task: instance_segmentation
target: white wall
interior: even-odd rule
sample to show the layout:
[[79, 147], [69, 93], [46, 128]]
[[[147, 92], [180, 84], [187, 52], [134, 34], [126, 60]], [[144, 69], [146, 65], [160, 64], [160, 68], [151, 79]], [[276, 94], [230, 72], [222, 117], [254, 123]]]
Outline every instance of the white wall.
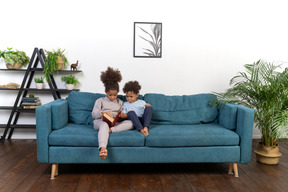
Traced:
[[[33, 0], [15, 0], [1, 2], [0, 15], [1, 20], [0, 39], [0, 50], [10, 47], [25, 51], [28, 55], [32, 54], [34, 47], [42, 48], [49, 50], [60, 48], [66, 49], [66, 55], [70, 63], [75, 63], [78, 59], [83, 73], [77, 75], [81, 83], [78, 87], [81, 91], [94, 92], [104, 92], [104, 88], [99, 79], [100, 72], [111, 66], [119, 69], [123, 76], [121, 87], [129, 80], [138, 80], [142, 86], [141, 93], [161, 93], [172, 95], [203, 93], [215, 91], [220, 92], [228, 88], [229, 80], [238, 72], [243, 70], [243, 64], [251, 63], [261, 58], [271, 61], [288, 61], [288, 31], [287, 22], [288, 14], [285, 1], [276, 0], [272, 1], [262, 0], [204, 0], [200, 1], [188, 0], [171, 1], [167, 0], [148, 0], [144, 1], [130, 0], [109, 0], [103, 1], [75, 0], [52, 0], [44, 2]], [[133, 58], [133, 22], [163, 22], [163, 55], [161, 59], [141, 58]], [[10, 82], [21, 83], [22, 78], [21, 73], [0, 72], [0, 84], [6, 84]], [[0, 105], [13, 105], [15, 92], [4, 93], [0, 91]], [[35, 130], [16, 130], [13, 138], [35, 138]], [[6, 123], [9, 113], [0, 110], [0, 123]], [[27, 115], [20, 122], [35, 122], [34, 116]], [[40, 95], [44, 104], [53, 98]], [[60, 87], [64, 87], [58, 76], [57, 81]], [[5, 69], [5, 64], [1, 60], [0, 67]], [[259, 133], [255, 130], [254, 137], [258, 137]]]

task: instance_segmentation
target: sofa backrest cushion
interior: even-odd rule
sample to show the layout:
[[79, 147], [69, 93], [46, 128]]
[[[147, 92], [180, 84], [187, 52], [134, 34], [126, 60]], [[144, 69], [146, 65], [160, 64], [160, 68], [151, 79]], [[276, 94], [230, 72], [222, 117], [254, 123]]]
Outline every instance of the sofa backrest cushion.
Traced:
[[[69, 113], [69, 121], [70, 123], [86, 125], [93, 124], [92, 111], [96, 100], [102, 97], [106, 97], [106, 94], [99, 93], [81, 92], [72, 91], [67, 97]], [[118, 95], [118, 99], [119, 98], [125, 102], [126, 100], [126, 96], [124, 95]], [[143, 99], [143, 95], [139, 95], [138, 99]]]
[[93, 120], [91, 112], [92, 112], [95, 102], [98, 98], [105, 97], [105, 94], [94, 93], [84, 92], [79, 92], [73, 91], [67, 96], [69, 115], [69, 121], [70, 123], [87, 125], [88, 124], [93, 124]]
[[210, 94], [182, 95], [184, 96], [168, 96], [161, 94], [147, 94], [143, 96], [146, 102], [151, 104], [153, 109], [153, 113], [151, 123], [154, 124], [194, 124], [207, 123], [214, 122], [217, 118], [218, 114], [217, 107], [211, 107], [209, 104], [210, 100], [214, 99], [215, 97], [214, 95]]
[[238, 109], [236, 104], [233, 104], [229, 103], [225, 105], [220, 107], [219, 124], [225, 127], [225, 128], [233, 130], [236, 129], [237, 117], [237, 111]]

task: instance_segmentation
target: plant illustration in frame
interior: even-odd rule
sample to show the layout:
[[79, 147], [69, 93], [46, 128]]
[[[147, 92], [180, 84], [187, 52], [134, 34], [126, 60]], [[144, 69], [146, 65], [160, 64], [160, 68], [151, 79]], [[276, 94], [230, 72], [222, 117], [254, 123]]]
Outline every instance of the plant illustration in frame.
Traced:
[[140, 57], [157, 58], [161, 58], [162, 54], [162, 23], [158, 23], [140, 22], [134, 22], [134, 57]]

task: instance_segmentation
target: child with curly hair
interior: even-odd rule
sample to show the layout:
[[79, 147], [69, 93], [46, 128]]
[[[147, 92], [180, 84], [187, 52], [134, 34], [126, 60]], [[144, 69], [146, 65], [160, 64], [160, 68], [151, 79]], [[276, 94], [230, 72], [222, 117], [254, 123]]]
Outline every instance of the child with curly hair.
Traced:
[[109, 133], [125, 131], [133, 129], [133, 125], [131, 121], [127, 120], [119, 122], [115, 126], [110, 128], [106, 122], [102, 120], [103, 113], [108, 112], [112, 112], [113, 117], [115, 117], [119, 111], [122, 111], [123, 101], [118, 98], [117, 97], [119, 90], [119, 83], [122, 79], [121, 73], [118, 69], [116, 70], [110, 67], [106, 71], [102, 72], [100, 78], [104, 85], [105, 89], [106, 96], [98, 99], [95, 102], [94, 107], [92, 112], [92, 116], [95, 120], [93, 121], [95, 130], [98, 130], [98, 138], [99, 148], [100, 152], [99, 155], [101, 159], [105, 159], [108, 155], [107, 146], [109, 137]]
[[124, 102], [124, 104], [122, 112], [122, 118], [126, 118], [129, 120], [131, 120], [135, 128], [139, 131], [146, 137], [149, 133], [148, 128], [149, 130], [150, 123], [152, 116], [152, 108], [150, 104], [142, 100], [137, 100], [141, 86], [138, 81], [128, 81], [124, 86], [123, 91], [126, 95], [127, 102]]

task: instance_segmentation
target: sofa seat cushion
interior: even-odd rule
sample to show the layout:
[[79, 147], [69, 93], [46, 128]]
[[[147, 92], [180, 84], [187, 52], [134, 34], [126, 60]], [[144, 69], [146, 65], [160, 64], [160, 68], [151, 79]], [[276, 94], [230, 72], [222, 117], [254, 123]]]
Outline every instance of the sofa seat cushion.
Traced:
[[[94, 130], [92, 125], [86, 125], [67, 124], [63, 128], [56, 130], [52, 131], [49, 136], [49, 145], [56, 146], [65, 146], [86, 147], [93, 146], [98, 147], [98, 131]], [[110, 134], [108, 142], [108, 146], [113, 147], [123, 147], [127, 146], [134, 147], [144, 146], [145, 140], [144, 136], [140, 132], [136, 130], [132, 130], [128, 131], [115, 133]]]
[[182, 147], [203, 146], [232, 146], [239, 145], [239, 135], [232, 130], [227, 129], [222, 126], [218, 124], [199, 124], [197, 125], [151, 125], [149, 130], [149, 134], [146, 139], [146, 145], [150, 147]]

